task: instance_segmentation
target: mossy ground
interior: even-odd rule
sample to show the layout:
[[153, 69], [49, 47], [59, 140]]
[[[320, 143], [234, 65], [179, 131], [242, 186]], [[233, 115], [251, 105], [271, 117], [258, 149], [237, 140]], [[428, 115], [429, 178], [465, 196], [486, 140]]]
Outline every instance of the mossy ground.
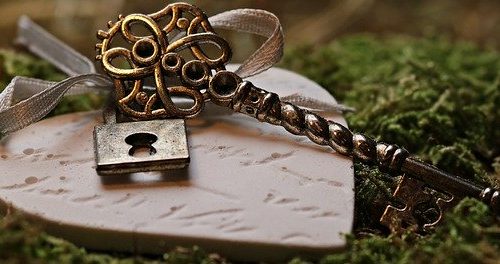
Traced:
[[[281, 66], [297, 71], [316, 81], [328, 89], [341, 103], [357, 108], [356, 112], [345, 115], [352, 130], [366, 133], [377, 139], [403, 146], [422, 159], [475, 182], [498, 185], [500, 174], [500, 92], [500, 54], [495, 51], [487, 51], [465, 43], [453, 43], [441, 38], [417, 39], [399, 36], [380, 39], [369, 36], [349, 36], [322, 47], [304, 46], [288, 50]], [[395, 179], [379, 172], [374, 168], [355, 162], [356, 188], [356, 222], [353, 234], [348, 235], [348, 246], [344, 251], [324, 257], [319, 263], [500, 263], [500, 226], [486, 206], [473, 199], [466, 199], [450, 212], [443, 223], [432, 234], [422, 235], [410, 232], [388, 235], [377, 222], [376, 215], [394, 188]], [[224, 262], [218, 256], [205, 254], [201, 249], [175, 250], [161, 257], [140, 258], [132, 256], [120, 256], [109, 253], [90, 253], [69, 243], [45, 234], [34, 225], [13, 215], [1, 219], [0, 236], [0, 258], [3, 262], [22, 263], [28, 262], [105, 263], [213, 263]], [[4, 51], [0, 55], [0, 87], [4, 87], [15, 74], [56, 80], [64, 78], [46, 63], [27, 56]], [[103, 99], [90, 95], [68, 99], [55, 110], [53, 114], [97, 108]], [[305, 260], [294, 259], [291, 263], [309, 263]]]

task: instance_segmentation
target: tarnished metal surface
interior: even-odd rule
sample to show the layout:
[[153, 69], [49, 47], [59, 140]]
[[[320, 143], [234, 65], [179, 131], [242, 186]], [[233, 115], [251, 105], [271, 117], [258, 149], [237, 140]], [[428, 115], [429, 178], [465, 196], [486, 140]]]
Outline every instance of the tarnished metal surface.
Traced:
[[[357, 159], [367, 164], [375, 164], [383, 171], [396, 175], [404, 174], [413, 181], [403, 181], [394, 196], [403, 196], [408, 208], [413, 207], [412, 203], [428, 196], [439, 197], [433, 192], [427, 193], [421, 188], [409, 188], [409, 183], [425, 184], [428, 188], [458, 196], [469, 196], [477, 198], [490, 205], [496, 213], [500, 214], [500, 192], [492, 188], [483, 188], [410, 157], [404, 148], [375, 141], [367, 136], [352, 132], [341, 124], [327, 120], [316, 114], [286, 102], [281, 101], [278, 95], [256, 87], [251, 83], [243, 80], [235, 74], [224, 70], [224, 64], [230, 59], [231, 51], [226, 41], [215, 34], [202, 11], [195, 7], [184, 3], [175, 3], [169, 5], [161, 11], [148, 15], [133, 14], [125, 17], [120, 15], [118, 21], [108, 23], [110, 30], [98, 32], [98, 37], [103, 41], [96, 46], [98, 52], [97, 59], [101, 61], [105, 71], [114, 78], [117, 96], [117, 105], [123, 114], [133, 119], [144, 120], [159, 118], [182, 118], [193, 117], [201, 111], [204, 101], [211, 101], [216, 104], [253, 117], [260, 121], [282, 126], [292, 134], [306, 136], [316, 144], [328, 146], [340, 153]], [[171, 95], [180, 95], [192, 98], [195, 104], [189, 109], [181, 109], [173, 103]], [[200, 46], [201, 42], [211, 44], [219, 49], [219, 58], [209, 59]], [[140, 23], [151, 33], [142, 37], [135, 35], [130, 28]], [[122, 36], [131, 48], [112, 47], [112, 41], [118, 35]], [[154, 79], [156, 89], [151, 93], [142, 88], [147, 77]], [[120, 56], [129, 63], [129, 68], [117, 68], [112, 61]], [[386, 214], [390, 218], [402, 217], [406, 221], [411, 220], [407, 213], [403, 214]], [[444, 198], [434, 203], [442, 207]], [[187, 49], [191, 52], [187, 56], [180, 52]], [[443, 212], [439, 210], [437, 220], [441, 219]], [[427, 228], [436, 224], [435, 221], [427, 224]], [[168, 20], [165, 25], [160, 25], [164, 19]], [[395, 221], [385, 219], [387, 223]], [[395, 209], [388, 206], [388, 211]], [[175, 80], [170, 82], [164, 80]]]
[[[223, 70], [225, 65], [231, 57], [231, 50], [227, 42], [221, 37], [214, 33], [206, 15], [197, 7], [183, 3], [174, 3], [155, 13], [147, 15], [139, 14], [118, 17], [118, 21], [108, 23], [109, 30], [99, 30], [96, 36], [103, 41], [95, 45], [98, 52], [96, 59], [102, 62], [103, 68], [115, 81], [117, 104], [121, 112], [132, 118], [140, 120], [146, 120], [162, 118], [175, 118], [192, 117], [199, 114], [207, 97], [205, 92], [213, 71]], [[193, 105], [186, 109], [173, 103], [171, 96], [178, 96], [187, 97], [193, 100]], [[219, 50], [217, 56], [212, 59], [204, 50], [209, 47]], [[155, 91], [149, 91], [143, 87], [149, 78], [156, 87]], [[137, 33], [141, 30], [148, 33], [143, 34]]]
[[442, 219], [445, 211], [455, 205], [458, 200], [454, 197], [438, 193], [434, 190], [427, 188], [424, 183], [415, 179], [403, 175], [399, 182], [398, 186], [393, 195], [395, 199], [404, 206], [400, 208], [394, 205], [388, 205], [379, 221], [393, 232], [402, 233], [404, 230], [411, 229], [418, 231], [430, 232]]
[[[419, 223], [423, 231], [428, 230], [436, 225], [442, 218], [445, 210], [456, 197], [474, 197], [488, 204], [496, 214], [500, 214], [500, 192], [492, 188], [479, 186], [410, 157], [406, 150], [395, 145], [390, 145], [376, 141], [367, 136], [352, 132], [341, 124], [327, 120], [316, 114], [286, 102], [282, 102], [277, 95], [254, 86], [249, 82], [243, 81], [232, 72], [221, 71], [214, 76], [210, 83], [209, 94], [213, 97], [224, 95], [225, 99], [214, 100], [215, 103], [256, 118], [260, 121], [282, 126], [291, 133], [297, 135], [305, 135], [316, 144], [328, 146], [340, 153], [354, 158], [368, 164], [376, 164], [380, 170], [396, 176], [403, 173], [412, 179], [407, 179], [401, 182], [395, 196], [408, 206], [401, 213], [389, 214], [396, 219], [388, 221], [389, 213], [383, 222], [388, 224], [391, 228], [395, 226], [389, 223], [405, 221]], [[426, 213], [418, 213], [417, 211], [423, 212], [436, 207], [434, 220], [424, 219], [427, 217]], [[440, 196], [439, 193], [445, 193], [451, 195], [451, 197]], [[386, 210], [398, 209], [388, 206]], [[431, 203], [429, 197], [434, 198]], [[398, 229], [406, 225], [399, 225]]]
[[114, 112], [110, 112], [106, 118], [106, 123], [95, 127], [94, 132], [94, 148], [96, 160], [96, 170], [101, 175], [122, 174], [147, 171], [158, 171], [170, 169], [178, 169], [186, 167], [189, 163], [189, 154], [184, 119], [154, 120], [135, 122], [126, 122], [118, 123], [114, 122]]

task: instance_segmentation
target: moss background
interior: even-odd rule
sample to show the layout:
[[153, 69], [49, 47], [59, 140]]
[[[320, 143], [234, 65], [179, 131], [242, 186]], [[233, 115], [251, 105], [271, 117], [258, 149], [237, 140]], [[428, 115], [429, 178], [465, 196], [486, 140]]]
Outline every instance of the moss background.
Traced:
[[[500, 176], [500, 110], [500, 56], [498, 52], [481, 49], [472, 44], [452, 42], [440, 37], [414, 38], [402, 36], [379, 38], [368, 35], [354, 35], [320, 46], [301, 46], [288, 50], [280, 66], [302, 73], [325, 87], [342, 103], [355, 107], [357, 111], [346, 115], [350, 127], [356, 131], [362, 131], [380, 140], [404, 146], [422, 159], [477, 183], [489, 183], [498, 187]], [[390, 196], [397, 180], [379, 172], [374, 168], [355, 162], [356, 191], [356, 221], [353, 233], [347, 236], [348, 244], [344, 251], [323, 257], [319, 263], [500, 263], [500, 226], [487, 207], [474, 199], [465, 199], [447, 215], [444, 222], [431, 234], [424, 235], [408, 232], [389, 234], [385, 228], [379, 225], [376, 219], [386, 202], [391, 202]], [[89, 252], [70, 243], [46, 234], [41, 228], [18, 215], [8, 215], [0, 220], [0, 262], [6, 263], [229, 263], [217, 254], [207, 254], [200, 248], [176, 249], [161, 256], [138, 256], [122, 255], [112, 252]], [[47, 63], [34, 58], [27, 54], [4, 50], [0, 52], [0, 90], [15, 76], [20, 75], [56, 80], [64, 77]], [[94, 95], [66, 98], [52, 114], [93, 109], [99, 107], [102, 99]], [[294, 264], [310, 262], [297, 258], [289, 261]]]

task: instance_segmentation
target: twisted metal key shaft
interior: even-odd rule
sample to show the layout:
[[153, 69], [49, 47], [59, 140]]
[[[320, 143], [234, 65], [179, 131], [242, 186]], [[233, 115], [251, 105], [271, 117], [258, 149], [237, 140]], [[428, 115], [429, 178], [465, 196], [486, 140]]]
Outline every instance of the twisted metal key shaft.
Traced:
[[[478, 198], [490, 206], [500, 216], [500, 192], [492, 188], [483, 188], [410, 157], [407, 151], [395, 145], [379, 143], [368, 137], [361, 134], [354, 134], [341, 124], [327, 120], [318, 115], [289, 103], [281, 101], [277, 95], [258, 88], [231, 72], [224, 70], [232, 54], [228, 43], [214, 32], [206, 15], [197, 7], [184, 3], [173, 3], [159, 11], [148, 15], [136, 14], [125, 16], [119, 15], [117, 22], [108, 22], [108, 29], [98, 31], [98, 37], [102, 42], [95, 44], [98, 52], [96, 59], [101, 61], [103, 68], [114, 80], [118, 107], [122, 113], [135, 120], [143, 120], [163, 118], [187, 118], [195, 116], [201, 112], [205, 101], [210, 101], [256, 118], [260, 121], [282, 126], [294, 135], [304, 135], [317, 144], [331, 147], [340, 154], [356, 158], [365, 163], [377, 164], [380, 169], [397, 176], [403, 173], [422, 181], [431, 187], [458, 196], [468, 196]], [[171, 95], [187, 96], [193, 99], [194, 105], [187, 110], [174, 105]], [[218, 58], [209, 58], [200, 44], [209, 44], [221, 51]], [[154, 78], [156, 86], [155, 93], [149, 92], [143, 87], [147, 77]], [[152, 35], [135, 35], [132, 29], [134, 25], [143, 25]], [[130, 67], [121, 68], [113, 64], [113, 60], [120, 57], [128, 62]], [[128, 42], [132, 48], [115, 47], [115, 37]], [[190, 51], [191, 56], [185, 57], [181, 55], [181, 51]], [[165, 25], [161, 23], [165, 19], [169, 22]], [[180, 83], [169, 87], [168, 83]]]
[[435, 167], [412, 158], [406, 150], [395, 145], [379, 143], [364, 135], [354, 133], [344, 126], [336, 122], [328, 120], [316, 114], [287, 102], [282, 102], [277, 94], [260, 89], [247, 81], [243, 81], [234, 73], [226, 71], [219, 71], [210, 82], [208, 91], [212, 102], [222, 106], [229, 107], [235, 111], [257, 118], [259, 121], [281, 126], [294, 135], [305, 135], [314, 143], [325, 146], [329, 146], [337, 152], [343, 155], [356, 158], [367, 164], [376, 164], [380, 170], [396, 175], [403, 173], [422, 181], [430, 186], [453, 195], [474, 197], [489, 205], [496, 215], [500, 215], [500, 191], [489, 187], [483, 188], [456, 176], [447, 173]]

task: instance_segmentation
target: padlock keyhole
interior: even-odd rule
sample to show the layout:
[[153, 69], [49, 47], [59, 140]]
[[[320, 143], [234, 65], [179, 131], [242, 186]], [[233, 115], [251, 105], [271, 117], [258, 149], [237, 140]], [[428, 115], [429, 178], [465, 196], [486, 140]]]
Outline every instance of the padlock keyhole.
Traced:
[[129, 151], [129, 155], [135, 157], [144, 157], [151, 156], [156, 154], [156, 149], [152, 145], [159, 139], [156, 135], [149, 133], [135, 133], [126, 137], [125, 140], [126, 143], [132, 146]]

